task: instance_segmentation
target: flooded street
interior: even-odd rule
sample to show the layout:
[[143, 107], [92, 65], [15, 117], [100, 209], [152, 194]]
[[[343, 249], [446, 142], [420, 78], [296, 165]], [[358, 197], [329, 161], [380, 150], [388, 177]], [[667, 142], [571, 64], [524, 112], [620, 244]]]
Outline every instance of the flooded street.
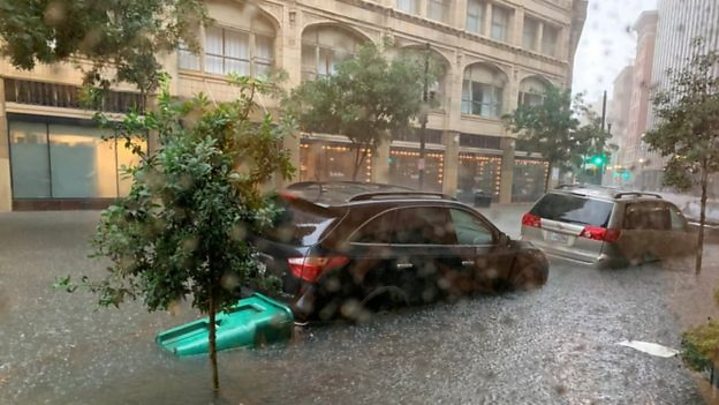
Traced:
[[[223, 352], [219, 356], [222, 393], [217, 403], [248, 404], [277, 403], [626, 403], [689, 404], [703, 402], [697, 386], [678, 358], [658, 358], [617, 344], [625, 340], [639, 340], [679, 348], [682, 326], [674, 299], [691, 299], [696, 283], [692, 270], [668, 271], [652, 265], [613, 271], [601, 271], [569, 264], [553, 264], [547, 286], [536, 292], [474, 297], [454, 304], [442, 304], [381, 314], [362, 325], [335, 324], [309, 327], [293, 344], [274, 346], [263, 350]], [[61, 275], [101, 274], [102, 264], [86, 258], [89, 250], [87, 243], [99, 214], [95, 212], [40, 212], [0, 214], [0, 404], [37, 404], [212, 403], [209, 363], [205, 357], [179, 359], [161, 351], [152, 340], [157, 331], [197, 318], [197, 314], [184, 305], [175, 316], [168, 313], [147, 313], [140, 303], [131, 303], [117, 309], [96, 309], [96, 298], [85, 292], [67, 293], [50, 288], [55, 278]], [[510, 235], [517, 235], [522, 207], [487, 210], [490, 217]], [[712, 307], [710, 298], [694, 297], [693, 308]], [[716, 260], [709, 259], [704, 270], [711, 275], [719, 271]]]

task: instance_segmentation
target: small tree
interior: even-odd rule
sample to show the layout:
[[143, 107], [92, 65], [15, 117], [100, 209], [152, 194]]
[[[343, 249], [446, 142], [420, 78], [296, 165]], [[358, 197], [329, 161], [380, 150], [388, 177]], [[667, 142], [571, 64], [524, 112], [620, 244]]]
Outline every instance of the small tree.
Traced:
[[203, 0], [113, 0], [91, 1], [55, 0], [0, 0], [0, 36], [3, 40], [2, 51], [15, 67], [28, 70], [33, 69], [37, 63], [49, 64], [72, 60], [76, 57], [90, 61], [90, 67], [85, 73], [86, 84], [107, 89], [112, 83], [125, 82], [134, 85], [142, 95], [142, 102], [146, 104], [146, 96], [154, 91], [159, 84], [161, 67], [158, 58], [175, 50], [181, 42], [197, 50], [197, 29], [209, 21]]
[[694, 54], [686, 60], [687, 66], [679, 71], [669, 71], [670, 82], [669, 89], [656, 94], [653, 100], [654, 112], [660, 123], [653, 129], [646, 133], [644, 140], [652, 149], [668, 159], [664, 171], [664, 184], [686, 191], [696, 184], [701, 190], [700, 226], [696, 256], [695, 269], [697, 274], [701, 272], [702, 263], [706, 204], [709, 175], [719, 171], [719, 74], [719, 53], [713, 50], [703, 53], [703, 41], [696, 39]]
[[[281, 147], [283, 137], [293, 132], [287, 123], [274, 124], [267, 113], [259, 124], [250, 121], [255, 94], [271, 90], [270, 84], [247, 78], [234, 78], [240, 98], [231, 102], [215, 104], [201, 96], [187, 102], [176, 102], [169, 96], [167, 84], [161, 88], [157, 112], [149, 112], [145, 117], [130, 113], [119, 127], [126, 134], [144, 134], [152, 130], [159, 135], [161, 147], [155, 154], [143, 157], [140, 163], [127, 171], [133, 182], [130, 193], [103, 212], [94, 241], [97, 256], [110, 258], [111, 262], [105, 280], [93, 281], [85, 277], [81, 285], [98, 294], [100, 306], [118, 306], [127, 299], [142, 297], [149, 311], [166, 309], [173, 303], [191, 294], [192, 306], [209, 315], [209, 352], [213, 374], [213, 389], [219, 390], [216, 349], [215, 314], [236, 302], [235, 289], [249, 282], [269, 289], [277, 281], [260, 271], [254, 249], [246, 237], [271, 224], [275, 211], [258, 189], [276, 174], [289, 178], [292, 172], [288, 152]], [[72, 291], [76, 288], [68, 277], [58, 283]]]
[[[503, 116], [505, 127], [519, 135], [519, 139], [525, 141], [531, 151], [539, 153], [548, 162], [550, 174], [554, 167], [565, 169], [579, 165], [588, 154], [595, 150], [603, 150], [609, 135], [590, 118], [590, 123], [581, 127], [577, 115], [587, 112], [579, 96], [574, 101], [574, 108], [570, 89], [560, 88], [550, 84], [543, 94], [542, 103], [532, 105], [528, 104], [520, 105], [513, 113]], [[544, 191], [549, 189], [549, 175], [545, 179]]]
[[422, 105], [423, 67], [412, 62], [410, 58], [400, 56], [390, 61], [376, 45], [370, 43], [362, 46], [355, 56], [338, 64], [334, 74], [304, 82], [293, 90], [284, 103], [285, 108], [297, 118], [301, 130], [308, 132], [317, 132], [344, 135], [351, 141], [351, 148], [355, 154], [352, 177], [355, 180], [369, 153], [377, 150], [391, 132], [402, 132], [411, 130], [411, 120], [419, 114]]

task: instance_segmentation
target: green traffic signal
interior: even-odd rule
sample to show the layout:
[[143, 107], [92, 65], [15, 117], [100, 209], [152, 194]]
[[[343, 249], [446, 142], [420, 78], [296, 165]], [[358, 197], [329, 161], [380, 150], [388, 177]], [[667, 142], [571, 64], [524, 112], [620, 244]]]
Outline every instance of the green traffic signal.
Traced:
[[606, 159], [604, 155], [594, 155], [588, 159], [588, 161], [596, 166], [602, 166], [606, 163]]

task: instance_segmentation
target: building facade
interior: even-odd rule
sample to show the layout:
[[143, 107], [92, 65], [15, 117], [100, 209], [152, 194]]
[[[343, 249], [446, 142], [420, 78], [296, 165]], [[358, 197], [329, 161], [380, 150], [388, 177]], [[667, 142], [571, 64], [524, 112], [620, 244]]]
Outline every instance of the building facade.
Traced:
[[[531, 103], [548, 83], [569, 86], [574, 55], [582, 29], [587, 6], [585, 0], [208, 0], [207, 5], [214, 24], [199, 31], [201, 50], [197, 55], [183, 48], [165, 58], [165, 68], [173, 78], [171, 91], [178, 96], [190, 96], [201, 91], [218, 101], [234, 97], [225, 77], [228, 72], [259, 76], [274, 67], [288, 72], [288, 87], [332, 73], [337, 62], [352, 55], [362, 43], [389, 40], [396, 49], [421, 49], [429, 44], [432, 52], [443, 65], [443, 73], [431, 89], [440, 106], [429, 113], [425, 188], [453, 194], [458, 189], [483, 189], [502, 202], [530, 200], [540, 194], [547, 165], [540, 159], [515, 149], [515, 139], [503, 127], [500, 116], [513, 110], [520, 102]], [[30, 72], [16, 71], [5, 60], [0, 63], [0, 94], [5, 94], [0, 110], [0, 180], [0, 210], [99, 206], [127, 191], [127, 180], [118, 174], [118, 167], [132, 163], [132, 156], [112, 141], [113, 135], [94, 128], [89, 113], [80, 109], [76, 97], [81, 75], [73, 65], [41, 66]], [[346, 138], [330, 134], [304, 134], [285, 141], [299, 170], [295, 180], [346, 180], [351, 178], [352, 161]], [[419, 143], [413, 136], [392, 134], [392, 140], [375, 151], [359, 175], [360, 179], [416, 186]], [[117, 88], [107, 100], [108, 110], [122, 113], [135, 95], [126, 88]], [[277, 105], [275, 100], [262, 100], [270, 108]]]

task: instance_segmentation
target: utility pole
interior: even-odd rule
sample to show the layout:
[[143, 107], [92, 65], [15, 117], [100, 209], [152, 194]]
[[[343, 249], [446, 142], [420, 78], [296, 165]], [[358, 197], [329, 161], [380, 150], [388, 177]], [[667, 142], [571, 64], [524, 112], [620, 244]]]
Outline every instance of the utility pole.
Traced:
[[421, 106], [420, 117], [420, 122], [421, 126], [420, 133], [420, 148], [418, 164], [418, 180], [419, 190], [423, 190], [424, 186], [425, 169], [426, 165], [425, 157], [426, 153], [426, 128], [428, 120], [428, 112], [429, 108], [428, 103], [428, 80], [429, 68], [430, 44], [426, 43], [424, 67], [423, 100], [423, 105]]
[[[601, 122], [601, 128], [603, 134], [606, 126], [607, 110], [607, 93], [606, 89], [603, 93], [602, 111]], [[606, 162], [602, 160], [602, 163], [598, 171], [595, 166], [595, 181], [597, 181], [597, 185], [602, 185], [602, 180], [604, 169]], [[602, 157], [604, 151], [597, 151]]]
[[605, 90], [603, 94], [602, 112], [601, 121], [601, 127], [602, 131], [604, 131], [606, 124], [606, 117], [607, 97], [607, 91]]

